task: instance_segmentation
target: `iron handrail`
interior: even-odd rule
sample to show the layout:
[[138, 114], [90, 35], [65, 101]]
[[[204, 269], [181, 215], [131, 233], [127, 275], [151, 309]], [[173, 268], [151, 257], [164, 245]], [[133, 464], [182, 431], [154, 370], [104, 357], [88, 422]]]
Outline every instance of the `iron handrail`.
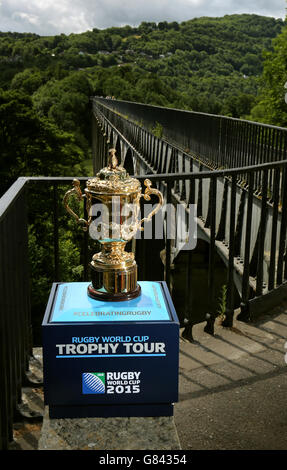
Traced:
[[[130, 129], [132, 138], [134, 138], [132, 129], [136, 129], [141, 137], [149, 134], [149, 141], [153, 138], [151, 131], [146, 130], [147, 126], [157, 122], [163, 126], [163, 135], [154, 139], [164, 143], [183, 154], [185, 159], [191, 158], [200, 162], [213, 170], [217, 167], [232, 168], [239, 168], [249, 166], [253, 163], [257, 165], [267, 162], [286, 159], [287, 149], [287, 129], [280, 127], [227, 117], [159, 107], [129, 102], [94, 98], [94, 112], [102, 117], [102, 121], [114, 127], [117, 134]], [[143, 112], [144, 126], [138, 122]], [[137, 143], [130, 140], [131, 146]], [[168, 140], [164, 137], [168, 134]], [[128, 118], [125, 113], [129, 113]], [[150, 158], [154, 162], [154, 157]]]
[[[232, 167], [191, 172], [176, 172], [173, 167], [167, 172], [145, 175], [134, 175], [142, 182], [147, 176], [152, 182], [165, 184], [165, 196], [167, 203], [176, 198], [198, 205], [198, 220], [202, 230], [209, 234], [210, 240], [208, 278], [208, 286], [211, 304], [214, 297], [214, 253], [219, 245], [223, 246], [228, 240], [228, 298], [225, 325], [231, 327], [234, 310], [234, 288], [233, 281], [236, 259], [241, 256], [242, 262], [242, 285], [241, 304], [242, 318], [249, 319], [249, 306], [252, 301], [265, 295], [286, 287], [287, 272], [286, 243], [287, 211], [287, 159], [278, 160]], [[27, 193], [37, 184], [51, 185], [53, 248], [54, 254], [54, 280], [60, 280], [58, 187], [73, 182], [74, 176], [57, 177], [45, 176], [19, 177], [0, 199], [0, 308], [0, 331], [1, 335], [0, 348], [0, 378], [4, 388], [0, 400], [0, 448], [7, 448], [9, 440], [13, 437], [12, 427], [15, 410], [21, 398], [21, 388], [27, 368], [32, 345], [32, 325], [30, 301], [30, 282], [28, 246], [28, 230], [29, 226]], [[254, 199], [254, 192], [260, 185], [261, 191], [259, 204], [260, 222], [256, 244], [252, 254], [250, 234], [253, 221], [252, 210]], [[271, 208], [270, 225], [272, 238], [271, 245], [268, 285], [264, 288], [264, 247], [267, 221]], [[286, 129], [222, 116], [207, 115], [203, 113], [187, 112], [213, 119], [219, 118], [225, 122], [254, 124], [261, 129], [270, 129], [286, 133]], [[171, 282], [171, 240], [167, 237], [165, 247], [165, 278], [169, 286]], [[224, 185], [219, 227], [215, 224], [218, 200], [217, 187], [219, 180], [224, 180]], [[210, 180], [209, 193], [206, 198], [207, 210], [203, 210], [202, 199], [204, 180]], [[85, 280], [87, 275], [87, 238], [84, 234], [84, 251], [83, 259]], [[283, 156], [281, 143], [273, 138], [268, 143]], [[254, 299], [250, 299], [250, 277], [255, 281]], [[106, 142], [103, 135], [100, 158], [105, 159]], [[214, 320], [213, 314], [207, 322], [207, 331], [212, 333]], [[270, 198], [268, 191], [270, 180], [272, 184], [272, 209], [268, 203]], [[238, 177], [243, 174], [247, 175], [241, 188]], [[240, 197], [239, 208], [236, 215], [236, 195]], [[189, 182], [189, 195], [187, 196], [184, 182]], [[242, 223], [244, 209], [246, 213], [246, 223]], [[154, 147], [151, 162], [156, 162]], [[229, 216], [229, 231], [226, 230], [227, 218]], [[89, 177], [79, 177], [84, 183]], [[260, 140], [261, 134], [255, 134], [256, 139]], [[109, 120], [109, 125], [119, 132]], [[193, 155], [184, 154], [193, 160]], [[208, 165], [204, 162], [200, 170]], [[142, 158], [134, 147], [134, 152]], [[180, 150], [173, 144], [175, 151]]]
[[[116, 100], [112, 100], [112, 103], [117, 102], [121, 103], [125, 103], [133, 105], [135, 104], [139, 104], [144, 107], [157, 109], [158, 108], [162, 109], [163, 111], [167, 110], [171, 111], [175, 111], [188, 114], [191, 114], [195, 116], [199, 115], [199, 116], [215, 118], [222, 119], [229, 121], [251, 124], [256, 126], [257, 125], [268, 128], [272, 128], [275, 130], [280, 130], [287, 131], [287, 128], [273, 125], [265, 123], [254, 121], [218, 114], [206, 113], [198, 111], [186, 110], [178, 108], [165, 107], [157, 105], [133, 102], [126, 100], [122, 100], [118, 99]], [[106, 103], [106, 99], [99, 96], [91, 97], [91, 100], [96, 100], [103, 104], [108, 108], [112, 110]]]

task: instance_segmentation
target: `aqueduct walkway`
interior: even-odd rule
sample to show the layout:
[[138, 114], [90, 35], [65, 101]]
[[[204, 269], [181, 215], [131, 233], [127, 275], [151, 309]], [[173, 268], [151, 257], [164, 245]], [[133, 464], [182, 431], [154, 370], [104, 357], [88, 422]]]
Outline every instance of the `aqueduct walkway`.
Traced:
[[[219, 253], [227, 268], [227, 291], [224, 327], [232, 327], [234, 319], [234, 293], [236, 288], [240, 295], [241, 311], [237, 319], [248, 321], [256, 319], [257, 315], [278, 304], [286, 295], [287, 264], [286, 257], [287, 197], [287, 129], [279, 128], [241, 120], [99, 98], [93, 98], [93, 136], [94, 172], [105, 165], [109, 147], [115, 147], [123, 165], [143, 182], [148, 173], [150, 180], [162, 190], [166, 202], [175, 205], [179, 202], [185, 205], [187, 215], [190, 205], [197, 205], [197, 236], [209, 242], [207, 290], [210, 306], [205, 332], [213, 333], [216, 313], [212, 310], [215, 291], [215, 252]], [[35, 387], [29, 373], [29, 362], [33, 349], [33, 331], [35, 336], [35, 321], [31, 313], [31, 287], [34, 279], [29, 270], [29, 227], [35, 216], [31, 202], [35, 197], [42, 198], [50, 224], [49, 260], [53, 262], [46, 266], [51, 282], [69, 280], [62, 277], [62, 265], [65, 261], [60, 249], [64, 220], [61, 200], [76, 175], [69, 177], [33, 177], [19, 178], [0, 199], [0, 290], [1, 294], [0, 329], [0, 382], [2, 388], [0, 398], [0, 449], [6, 449], [13, 438], [13, 423], [19, 416], [23, 386]], [[136, 245], [137, 262], [141, 270], [141, 279], [148, 279], [148, 269], [155, 276], [155, 254], [163, 253], [165, 281], [172, 287], [172, 261], [183, 246], [166, 236], [163, 240]], [[85, 233], [81, 241], [80, 255], [83, 268], [82, 280], [89, 280], [88, 265], [91, 256], [88, 237]], [[184, 331], [185, 338], [191, 338], [193, 322], [191, 318]], [[279, 375], [283, 377], [284, 367], [280, 358]], [[191, 281], [190, 272], [186, 277], [187, 291]], [[278, 355], [285, 338], [281, 334]], [[204, 396], [206, 385], [202, 383], [202, 393], [198, 397]], [[188, 268], [192, 261], [192, 250], [190, 250]], [[216, 342], [218, 336], [205, 335]], [[277, 326], [286, 328], [279, 318]], [[185, 376], [183, 364], [181, 372], [182, 381]], [[219, 371], [218, 377], [224, 378], [224, 373]], [[183, 386], [188, 387], [189, 377]], [[81, 177], [84, 184], [88, 177]], [[203, 364], [204, 374], [207, 367]]]
[[[231, 326], [234, 308], [234, 287], [241, 297], [241, 320], [254, 319], [258, 313], [265, 311], [286, 295], [287, 266], [286, 261], [287, 185], [286, 181], [287, 147], [287, 129], [236, 119], [120, 101], [97, 98], [93, 99], [93, 123], [94, 167], [95, 172], [105, 163], [97, 157], [107, 155], [107, 146], [116, 148], [122, 163], [131, 174], [146, 175], [161, 189], [167, 202], [185, 204], [187, 214], [190, 204], [196, 204], [197, 237], [209, 241], [208, 293], [210, 300], [210, 317], [206, 329], [213, 332], [214, 313], [212, 309], [214, 297], [214, 256], [215, 250], [221, 256], [228, 270], [226, 315], [225, 326]], [[165, 272], [166, 280], [170, 284], [170, 266], [174, 257], [182, 247], [175, 236], [175, 241], [166, 240], [166, 253]]]

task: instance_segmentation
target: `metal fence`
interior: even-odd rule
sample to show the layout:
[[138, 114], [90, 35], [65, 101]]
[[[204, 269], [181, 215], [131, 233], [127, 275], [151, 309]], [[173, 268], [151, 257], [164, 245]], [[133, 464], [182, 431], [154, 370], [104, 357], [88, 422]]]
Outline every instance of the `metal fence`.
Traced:
[[162, 135], [162, 139], [209, 165], [211, 169], [220, 168], [236, 168], [283, 160], [287, 159], [287, 129], [229, 117], [160, 107], [131, 102], [103, 99], [95, 97], [93, 101], [95, 111], [100, 110], [104, 115], [131, 142], [144, 142], [147, 133], [152, 133], [159, 124]]
[[[242, 319], [249, 320], [256, 301], [264, 298], [265, 303], [277, 301], [286, 286], [287, 273], [286, 252], [287, 202], [287, 160], [285, 156], [285, 130], [272, 131], [264, 125], [249, 142], [260, 146], [254, 158], [254, 148], [249, 147], [250, 159], [245, 165], [248, 152], [243, 151], [243, 136], [234, 131], [233, 141], [227, 129], [225, 145], [223, 152], [222, 141], [217, 153], [211, 152], [207, 158], [208, 145], [200, 154], [207, 159], [201, 164], [198, 157], [163, 139], [158, 138], [150, 132], [105, 109], [105, 117], [113, 127], [115, 137], [120, 131], [125, 142], [156, 174], [149, 174], [149, 180], [163, 192], [166, 203], [197, 204], [198, 222], [209, 237], [208, 291], [211, 305], [214, 297], [214, 257], [215, 249], [227, 252], [227, 302], [224, 325], [232, 326], [234, 307], [234, 279], [237, 272], [241, 279], [241, 301]], [[13, 424], [21, 398], [21, 390], [26, 378], [33, 345], [30, 290], [35, 275], [29, 263], [28, 236], [28, 225], [32, 222], [28, 199], [32, 192], [43, 199], [43, 204], [50, 204], [49, 225], [53, 263], [50, 282], [70, 280], [62, 277], [62, 266], [65, 261], [61, 254], [60, 246], [63, 223], [62, 192], [70, 187], [74, 177], [56, 178], [32, 177], [18, 179], [0, 200], [0, 336], [0, 378], [1, 384], [0, 407], [0, 448], [6, 450], [13, 437]], [[83, 265], [82, 280], [89, 280], [90, 242], [88, 234], [81, 233], [81, 261]], [[101, 138], [93, 142], [100, 158], [100, 166], [104, 166], [107, 147], [107, 124], [104, 119], [101, 123]], [[172, 240], [166, 237], [165, 251], [164, 280], [171, 287], [171, 262]], [[145, 269], [149, 259], [142, 253], [136, 252], [137, 263], [142, 267], [140, 280], [145, 280]], [[236, 154], [238, 168], [221, 169], [222, 163], [227, 161], [227, 156], [233, 162]], [[211, 308], [206, 330], [212, 333], [215, 313]], [[226, 151], [228, 145], [240, 147], [233, 154]], [[242, 126], [245, 130], [257, 127], [243, 122]], [[216, 133], [216, 129], [208, 135], [214, 135], [214, 141], [211, 147], [215, 149]], [[138, 175], [143, 186], [145, 174]], [[267, 154], [265, 163], [258, 164], [260, 158], [264, 159]], [[83, 186], [88, 178], [79, 178]], [[235, 125], [231, 119], [228, 129]], [[218, 120], [211, 118], [216, 124], [218, 131]], [[210, 155], [216, 156], [211, 163]], [[220, 123], [221, 135], [224, 125]], [[214, 170], [209, 171], [212, 162]], [[187, 286], [192, 281], [188, 277]]]
[[0, 200], [0, 303], [1, 307], [0, 316], [0, 382], [1, 386], [0, 403], [0, 448], [7, 448], [7, 442], [12, 439], [12, 423], [17, 411], [17, 407], [21, 400], [21, 388], [24, 382], [32, 347], [31, 338], [30, 299], [29, 291], [28, 246], [26, 187], [26, 180], [19, 178]]
[[[1, 262], [0, 288], [1, 296], [1, 365], [0, 369], [1, 381], [0, 421], [1, 427], [1, 447], [5, 449], [12, 438], [13, 421], [18, 405], [21, 400], [21, 389], [28, 366], [28, 362], [32, 349], [32, 333], [31, 329], [29, 284], [33, 281], [33, 272], [29, 274], [27, 207], [26, 200], [28, 191], [37, 191], [37, 187], [45, 188], [45, 198], [50, 197], [52, 206], [51, 221], [54, 257], [54, 277], [50, 281], [69, 281], [60, 277], [62, 260], [59, 251], [59, 214], [61, 212], [57, 190], [59, 186], [69, 187], [73, 178], [20, 178], [1, 199], [0, 222], [1, 244], [0, 256]], [[207, 213], [204, 224], [210, 235], [208, 286], [211, 305], [214, 294], [214, 248], [216, 243], [221, 243], [223, 239], [228, 239], [228, 289], [225, 325], [230, 326], [233, 318], [234, 264], [236, 253], [236, 242], [238, 235], [235, 222], [236, 212], [235, 207], [237, 183], [242, 173], [247, 174], [246, 205], [246, 223], [241, 226], [241, 236], [244, 241], [243, 258], [244, 262], [242, 266], [243, 276], [241, 301], [243, 313], [247, 314], [250, 300], [250, 236], [252, 228], [253, 193], [255, 177], [260, 173], [263, 181], [262, 194], [260, 205], [260, 224], [264, 228], [268, 215], [268, 200], [267, 183], [270, 172], [274, 172], [274, 178], [278, 181], [280, 176], [286, 182], [287, 161], [265, 164], [259, 169], [255, 167], [207, 172], [182, 174], [174, 173], [148, 176], [163, 192], [166, 202], [171, 202], [178, 198], [199, 204], [202, 197], [202, 183], [209, 183], [209, 191]], [[286, 240], [287, 184], [278, 185], [274, 200], [275, 207], [271, 220], [271, 254], [268, 290], [284, 285], [287, 276], [285, 249]], [[256, 297], [263, 293], [263, 262], [266, 230], [262, 229], [259, 233], [256, 255], [256, 267], [257, 273], [255, 281]], [[229, 191], [224, 195], [227, 199], [219, 218], [217, 212], [217, 189], [223, 178], [228, 178]], [[171, 278], [171, 239], [165, 239], [166, 251], [165, 280], [170, 286]], [[83, 233], [84, 272], [83, 281], [88, 279], [88, 251], [89, 238]], [[207, 331], [212, 332], [215, 313], [210, 311], [211, 316], [207, 323]], [[138, 264], [143, 267], [148, 261], [147, 257], [137, 258]], [[277, 221], [280, 214], [284, 216], [279, 234]], [[229, 224], [222, 230], [222, 218], [229, 218]], [[144, 176], [138, 177], [143, 184]], [[88, 178], [78, 178], [84, 182]], [[189, 190], [185, 189], [188, 182]]]
[[[269, 292], [283, 283], [283, 265], [286, 259], [286, 211], [284, 211], [286, 194], [286, 183], [284, 163], [287, 157], [287, 129], [236, 119], [119, 101], [93, 98], [93, 109], [101, 131], [97, 141], [113, 140], [113, 145], [118, 145], [119, 140], [124, 141], [127, 148], [131, 148], [135, 160], [144, 161], [148, 169], [153, 173], [168, 173], [183, 174], [193, 172], [197, 173], [198, 182], [189, 177], [183, 182], [176, 178], [173, 190], [178, 200], [197, 205], [197, 215], [202, 219], [204, 227], [209, 227], [213, 204], [219, 204], [220, 208], [215, 210], [215, 240], [223, 242], [228, 247], [229, 255], [237, 260], [237, 267], [242, 279], [241, 298], [246, 299], [246, 283], [253, 284], [254, 295], [260, 296]], [[199, 173], [208, 170], [230, 169], [236, 167], [233, 175], [225, 171], [223, 178], [216, 170], [212, 184], [205, 184]], [[157, 137], [152, 130], [156, 122], [162, 125], [162, 137]], [[230, 243], [233, 234], [228, 232], [229, 228], [234, 231], [234, 247]], [[210, 241], [213, 246], [213, 233], [210, 229]], [[258, 268], [257, 261], [259, 251], [261, 260]], [[278, 166], [272, 164], [279, 161], [283, 164]], [[242, 263], [246, 269], [243, 275]], [[231, 198], [232, 191], [235, 198]]]

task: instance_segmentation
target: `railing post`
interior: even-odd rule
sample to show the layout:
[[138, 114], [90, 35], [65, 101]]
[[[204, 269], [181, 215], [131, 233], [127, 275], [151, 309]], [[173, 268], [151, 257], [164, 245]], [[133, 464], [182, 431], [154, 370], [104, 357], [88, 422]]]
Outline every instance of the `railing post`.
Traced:
[[228, 267], [227, 290], [227, 298], [226, 305], [225, 318], [221, 325], [228, 327], [232, 327], [233, 323], [234, 305], [234, 281], [233, 277], [234, 267], [234, 245], [235, 223], [236, 184], [236, 175], [232, 175], [231, 185], [230, 206], [230, 218], [229, 225], [230, 223], [229, 232], [229, 250]]
[[282, 183], [283, 194], [282, 195], [281, 218], [280, 236], [279, 245], [278, 261], [277, 268], [277, 286], [281, 285], [283, 281], [283, 271], [284, 257], [286, 246], [286, 240], [287, 218], [287, 168], [286, 163], [283, 168]]
[[268, 170], [264, 170], [263, 173], [262, 189], [261, 210], [261, 215], [259, 239], [258, 252], [257, 272], [256, 283], [256, 296], [262, 295], [263, 289], [263, 273], [264, 251], [264, 247], [266, 230], [267, 214], [267, 190], [268, 174]]
[[245, 321], [250, 321], [249, 306], [249, 277], [250, 255], [251, 229], [252, 225], [253, 194], [254, 177], [254, 173], [250, 172], [248, 180], [248, 192], [247, 209], [245, 231], [244, 261], [244, 267], [242, 281], [242, 291], [241, 302], [240, 306], [241, 310], [240, 314], [237, 317], [238, 320]]
[[216, 315], [214, 311], [215, 307], [215, 288], [214, 284], [215, 274], [215, 246], [216, 224], [216, 201], [217, 181], [216, 177], [210, 178], [210, 198], [209, 203], [210, 225], [210, 235], [209, 254], [208, 277], [208, 290], [207, 294], [209, 299], [209, 310], [207, 319], [207, 323], [204, 329], [204, 331], [210, 334], [214, 334], [214, 324]]
[[228, 181], [226, 177], [224, 180], [224, 184], [223, 195], [221, 212], [220, 221], [217, 234], [216, 237], [217, 240], [224, 241], [225, 239], [226, 222], [227, 208], [228, 188]]
[[55, 283], [60, 281], [59, 266], [59, 231], [58, 216], [59, 218], [58, 209], [58, 190], [57, 192], [58, 187], [56, 182], [54, 182], [53, 185], [53, 228], [54, 256], [54, 279]]
[[[170, 234], [167, 226], [166, 228], [166, 258], [165, 263], [166, 261], [165, 272], [165, 280], [169, 289], [171, 290], [171, 241]], [[166, 198], [166, 203], [167, 205], [171, 203], [171, 189], [172, 181], [168, 179], [167, 181]]]
[[272, 234], [270, 252], [270, 262], [269, 271], [268, 286], [268, 290], [274, 289], [275, 279], [275, 268], [276, 248], [277, 232], [278, 216], [279, 194], [280, 172], [280, 168], [276, 168], [274, 173], [273, 190], [273, 196], [272, 194], [273, 202], [272, 225]]

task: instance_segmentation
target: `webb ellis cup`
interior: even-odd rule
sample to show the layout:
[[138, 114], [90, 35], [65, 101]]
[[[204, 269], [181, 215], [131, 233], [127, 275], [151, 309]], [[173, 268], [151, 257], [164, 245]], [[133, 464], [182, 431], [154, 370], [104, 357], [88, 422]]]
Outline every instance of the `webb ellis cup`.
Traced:
[[[101, 245], [101, 251], [93, 255], [90, 265], [92, 276], [92, 283], [88, 287], [88, 295], [95, 299], [109, 301], [121, 301], [133, 299], [140, 295], [141, 289], [137, 282], [137, 265], [134, 257], [134, 253], [125, 251], [126, 243], [132, 239], [138, 230], [143, 230], [142, 223], [151, 219], [163, 205], [163, 197], [161, 192], [151, 187], [151, 182], [147, 178], [144, 182], [146, 188], [143, 194], [140, 182], [135, 178], [130, 177], [126, 170], [118, 164], [114, 149], [110, 149], [108, 166], [99, 171], [95, 178], [88, 179], [83, 195], [80, 188], [80, 182], [76, 178], [73, 182], [73, 189], [66, 192], [63, 202], [66, 209], [83, 227], [84, 232], [88, 230], [92, 238], [97, 238]], [[79, 217], [68, 205], [68, 200], [74, 194], [80, 201], [85, 198], [88, 216], [88, 220]], [[159, 200], [157, 205], [146, 218], [139, 220], [140, 204], [140, 199], [150, 200], [150, 194], [156, 195]], [[101, 211], [100, 222], [93, 217], [93, 213]]]

